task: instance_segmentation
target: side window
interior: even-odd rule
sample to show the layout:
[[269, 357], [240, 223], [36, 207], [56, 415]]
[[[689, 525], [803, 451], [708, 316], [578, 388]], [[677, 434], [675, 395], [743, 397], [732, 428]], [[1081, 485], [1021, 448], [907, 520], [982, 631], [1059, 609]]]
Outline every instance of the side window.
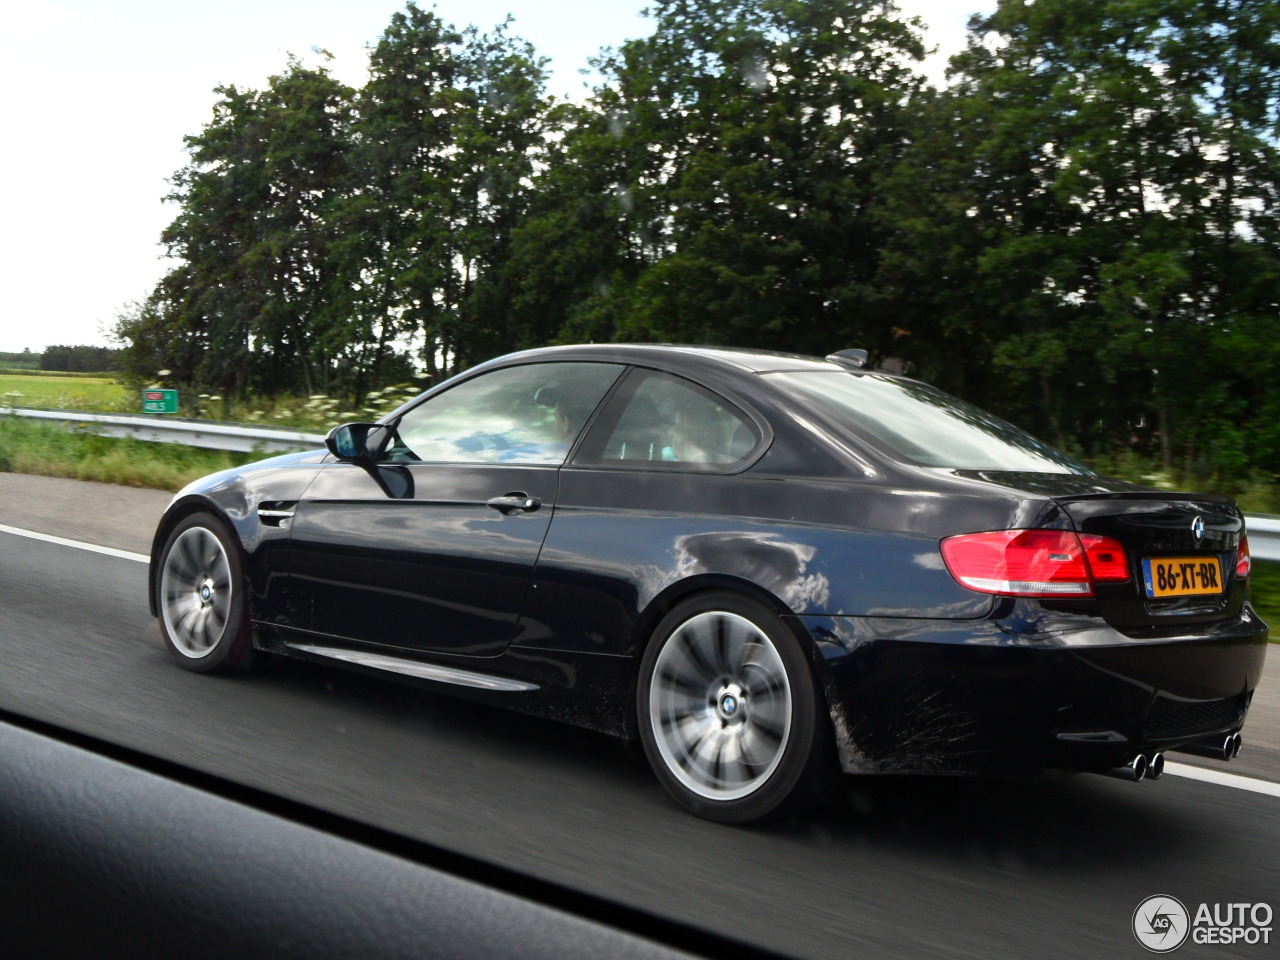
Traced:
[[591, 432], [605, 438], [590, 438], [575, 463], [645, 465], [656, 467], [707, 469], [734, 464], [744, 459], [757, 445], [761, 433], [747, 417], [722, 398], [682, 378], [659, 373], [638, 374], [614, 403], [622, 403], [617, 416], [603, 421]]
[[562, 464], [590, 415], [623, 370], [622, 365], [597, 363], [546, 363], [503, 368], [466, 381], [430, 399], [405, 414], [386, 453], [386, 460], [397, 462]]

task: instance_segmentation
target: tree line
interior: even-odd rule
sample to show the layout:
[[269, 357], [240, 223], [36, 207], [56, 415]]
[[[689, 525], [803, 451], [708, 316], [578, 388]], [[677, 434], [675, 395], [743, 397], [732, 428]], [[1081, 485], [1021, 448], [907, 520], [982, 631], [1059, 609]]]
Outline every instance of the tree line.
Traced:
[[220, 86], [210, 122], [186, 139], [191, 161], [172, 180], [178, 215], [161, 240], [177, 264], [146, 299], [121, 312], [115, 331], [126, 372], [143, 381], [165, 368], [177, 384], [230, 396], [308, 392], [359, 396], [420, 368], [440, 377], [507, 350], [558, 342], [629, 340], [731, 344], [820, 354], [851, 346], [1012, 418], [1062, 446], [1090, 456], [1126, 449], [1223, 477], [1280, 469], [1280, 347], [1280, 4], [1259, 0], [1006, 0], [989, 16], [975, 18], [941, 88], [921, 79], [922, 24], [874, 0], [654, 0], [652, 35], [603, 51], [592, 64], [604, 79], [582, 103], [546, 95], [546, 61], [508, 27], [457, 29], [410, 2], [370, 50], [368, 80], [357, 90], [294, 58], [259, 91]]
[[89, 345], [50, 345], [38, 354], [28, 348], [21, 352], [0, 352], [0, 368], [71, 372], [112, 372], [118, 369], [118, 358], [120, 350], [101, 346]]
[[41, 353], [34, 353], [27, 347], [21, 352], [0, 352], [0, 368], [11, 369], [23, 369], [36, 370], [40, 369]]
[[119, 350], [106, 347], [89, 345], [51, 345], [46, 347], [40, 356], [39, 369], [49, 371], [90, 372], [111, 372], [118, 369]]

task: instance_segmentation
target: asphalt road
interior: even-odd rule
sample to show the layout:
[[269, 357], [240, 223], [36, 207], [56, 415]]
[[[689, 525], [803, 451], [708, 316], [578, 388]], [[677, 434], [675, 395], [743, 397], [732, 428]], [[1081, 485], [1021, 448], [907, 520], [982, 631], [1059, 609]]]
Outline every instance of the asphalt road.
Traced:
[[[762, 828], [724, 828], [689, 817], [668, 801], [639, 754], [603, 737], [336, 670], [275, 660], [247, 678], [198, 677], [173, 665], [146, 610], [144, 564], [0, 533], [0, 708], [89, 734], [540, 877], [798, 957], [1145, 957], [1129, 928], [1134, 909], [1148, 896], [1167, 893], [1190, 905], [1268, 902], [1280, 913], [1280, 798], [1175, 776], [1140, 785], [1087, 776], [1040, 784], [911, 778], [846, 779], [828, 805], [809, 818]], [[0, 523], [145, 554], [167, 494], [0, 474]], [[1273, 650], [1238, 760], [1219, 769], [1274, 781], [1280, 779], [1280, 657]], [[1185, 944], [1177, 956], [1262, 957], [1278, 955], [1275, 929], [1269, 946]]]

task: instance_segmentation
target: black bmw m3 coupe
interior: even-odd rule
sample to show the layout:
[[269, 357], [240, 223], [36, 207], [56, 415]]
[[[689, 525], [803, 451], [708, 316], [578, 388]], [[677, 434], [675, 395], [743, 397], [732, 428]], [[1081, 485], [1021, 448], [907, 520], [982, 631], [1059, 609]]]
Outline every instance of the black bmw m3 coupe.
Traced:
[[1099, 476], [1007, 423], [923, 383], [866, 368], [860, 350], [820, 358], [704, 347], [596, 345], [539, 349], [491, 360], [431, 389], [378, 422], [335, 427], [324, 450], [274, 458], [200, 479], [176, 495], [154, 534], [150, 603], [177, 663], [193, 671], [246, 670], [266, 652], [369, 671], [639, 740], [659, 780], [681, 805], [714, 821], [745, 822], [810, 801], [837, 772], [1037, 775], [1054, 770], [1107, 772], [1133, 779], [1159, 775], [1166, 749], [1231, 757], [1262, 669], [1268, 631], [1249, 603], [1250, 560], [1242, 513], [1224, 497], [1154, 490]]

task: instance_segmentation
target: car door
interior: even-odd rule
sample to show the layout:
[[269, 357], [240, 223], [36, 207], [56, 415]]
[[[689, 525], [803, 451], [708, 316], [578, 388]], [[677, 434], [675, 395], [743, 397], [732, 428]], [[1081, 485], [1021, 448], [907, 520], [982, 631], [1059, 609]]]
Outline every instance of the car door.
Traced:
[[794, 548], [775, 542], [772, 531], [747, 518], [762, 513], [758, 497], [770, 495], [768, 490], [733, 485], [733, 478], [768, 445], [764, 426], [726, 398], [680, 376], [635, 367], [614, 393], [561, 473], [558, 515], [545, 543], [521, 624], [520, 645], [596, 653], [633, 653], [625, 645], [641, 612], [658, 593], [679, 579], [702, 573], [752, 569], [756, 580], [779, 566], [795, 572]]
[[432, 396], [402, 416], [384, 455], [373, 464], [335, 463], [325, 467], [296, 509], [291, 533], [291, 574], [314, 633], [409, 651], [488, 657], [502, 653], [511, 639], [556, 502], [559, 469], [595, 408], [623, 370], [622, 365], [560, 362], [504, 367], [475, 376]]

